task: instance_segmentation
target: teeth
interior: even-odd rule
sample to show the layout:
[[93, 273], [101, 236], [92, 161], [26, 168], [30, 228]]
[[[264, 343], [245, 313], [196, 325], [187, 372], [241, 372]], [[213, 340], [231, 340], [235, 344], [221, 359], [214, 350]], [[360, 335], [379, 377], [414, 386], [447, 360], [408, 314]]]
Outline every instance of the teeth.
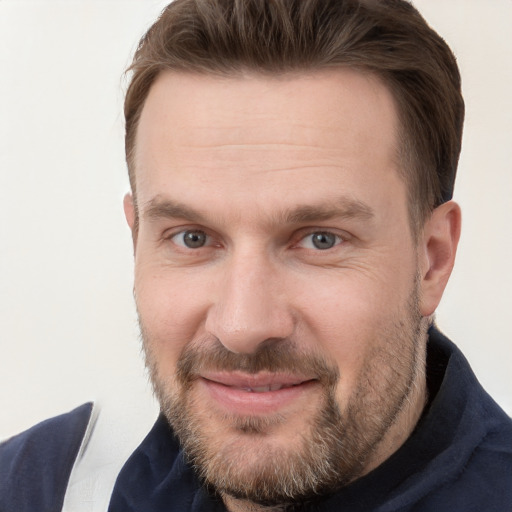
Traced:
[[264, 385], [266, 386], [250, 387], [243, 387], [238, 389], [240, 389], [247, 392], [262, 393], [272, 391], [276, 391], [280, 390], [284, 388], [292, 387], [292, 385], [288, 385], [284, 384], [274, 383], [275, 384]]
[[271, 390], [271, 389], [270, 385], [265, 385], [267, 386], [262, 386], [251, 388], [252, 392], [258, 392], [256, 393], [267, 392]]

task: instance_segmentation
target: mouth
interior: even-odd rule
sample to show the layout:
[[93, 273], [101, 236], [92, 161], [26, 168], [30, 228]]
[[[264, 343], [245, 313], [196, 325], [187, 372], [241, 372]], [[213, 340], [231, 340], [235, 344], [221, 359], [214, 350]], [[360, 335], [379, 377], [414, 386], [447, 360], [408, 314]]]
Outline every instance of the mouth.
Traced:
[[277, 391], [295, 386], [302, 385], [302, 382], [298, 384], [283, 384], [277, 383], [269, 384], [261, 386], [254, 387], [244, 386], [239, 387], [237, 386], [230, 386], [230, 387], [244, 391], [252, 393], [263, 393], [271, 391]]
[[282, 374], [262, 373], [251, 375], [240, 373], [219, 373], [203, 373], [199, 380], [214, 403], [224, 411], [241, 415], [262, 415], [279, 412], [297, 402], [314, 387], [318, 386], [319, 382], [316, 378], [308, 376], [299, 376]]

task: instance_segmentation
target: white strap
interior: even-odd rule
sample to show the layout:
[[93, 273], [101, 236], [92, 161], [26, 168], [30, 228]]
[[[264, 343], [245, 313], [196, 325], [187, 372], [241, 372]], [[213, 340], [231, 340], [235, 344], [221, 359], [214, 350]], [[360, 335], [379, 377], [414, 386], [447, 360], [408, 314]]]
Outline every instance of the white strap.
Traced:
[[151, 425], [146, 421], [132, 421], [113, 407], [101, 407], [95, 403], [81, 446], [70, 476], [62, 510], [64, 512], [107, 512], [112, 493], [118, 474], [126, 461], [145, 436]]

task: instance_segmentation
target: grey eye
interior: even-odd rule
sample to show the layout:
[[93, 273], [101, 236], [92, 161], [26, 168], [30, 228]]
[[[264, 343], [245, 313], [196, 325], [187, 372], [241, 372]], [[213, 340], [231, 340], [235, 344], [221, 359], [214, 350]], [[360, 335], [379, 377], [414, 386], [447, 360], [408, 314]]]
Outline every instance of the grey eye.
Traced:
[[207, 235], [203, 231], [197, 230], [191, 230], [180, 233], [176, 237], [176, 242], [180, 245], [182, 245], [188, 248], [194, 249], [202, 247], [206, 244], [207, 239]]
[[[319, 250], [325, 250], [330, 249], [336, 245], [341, 240], [338, 236], [332, 233], [326, 232], [315, 232], [305, 238], [307, 239], [309, 238], [311, 246]], [[305, 245], [309, 245], [307, 241]]]
[[330, 232], [326, 231], [317, 231], [309, 234], [302, 239], [298, 245], [303, 248], [313, 250], [327, 250], [341, 244], [344, 240], [340, 236]]
[[335, 234], [329, 233], [320, 232], [312, 234], [312, 242], [315, 247], [320, 250], [324, 250], [332, 248], [336, 244], [337, 238]]

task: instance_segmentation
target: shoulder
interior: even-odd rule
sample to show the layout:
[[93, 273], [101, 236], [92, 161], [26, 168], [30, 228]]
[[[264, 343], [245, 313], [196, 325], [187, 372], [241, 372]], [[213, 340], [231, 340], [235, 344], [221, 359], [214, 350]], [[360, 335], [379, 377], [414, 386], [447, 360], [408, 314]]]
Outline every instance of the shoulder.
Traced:
[[487, 393], [482, 387], [473, 373], [467, 361], [457, 347], [441, 334], [434, 331], [431, 336], [432, 349], [443, 356], [431, 358], [431, 363], [443, 358], [446, 362], [446, 367], [430, 412], [426, 419], [430, 432], [435, 432], [437, 438], [442, 439], [438, 443], [441, 448], [424, 473], [426, 480], [431, 481], [433, 486], [415, 510], [453, 510], [499, 512], [512, 509], [512, 420]]
[[416, 504], [414, 510], [419, 512], [464, 510], [466, 512], [503, 512], [512, 510], [512, 427], [504, 424], [499, 429], [488, 433], [474, 449], [467, 460], [461, 460], [457, 472], [444, 474], [443, 483], [434, 491], [426, 496]]
[[471, 510], [468, 505], [476, 502], [477, 496], [487, 512], [501, 512], [505, 510], [512, 510], [512, 420], [505, 421], [501, 414], [496, 414], [493, 427], [476, 447], [466, 465], [462, 468], [461, 475], [457, 483], [468, 504], [467, 510]]
[[39, 511], [53, 511], [61, 509], [69, 476], [91, 418], [93, 407], [93, 403], [86, 403], [68, 413], [46, 420], [0, 444], [0, 512], [14, 510], [18, 512], [33, 511], [36, 503]]

